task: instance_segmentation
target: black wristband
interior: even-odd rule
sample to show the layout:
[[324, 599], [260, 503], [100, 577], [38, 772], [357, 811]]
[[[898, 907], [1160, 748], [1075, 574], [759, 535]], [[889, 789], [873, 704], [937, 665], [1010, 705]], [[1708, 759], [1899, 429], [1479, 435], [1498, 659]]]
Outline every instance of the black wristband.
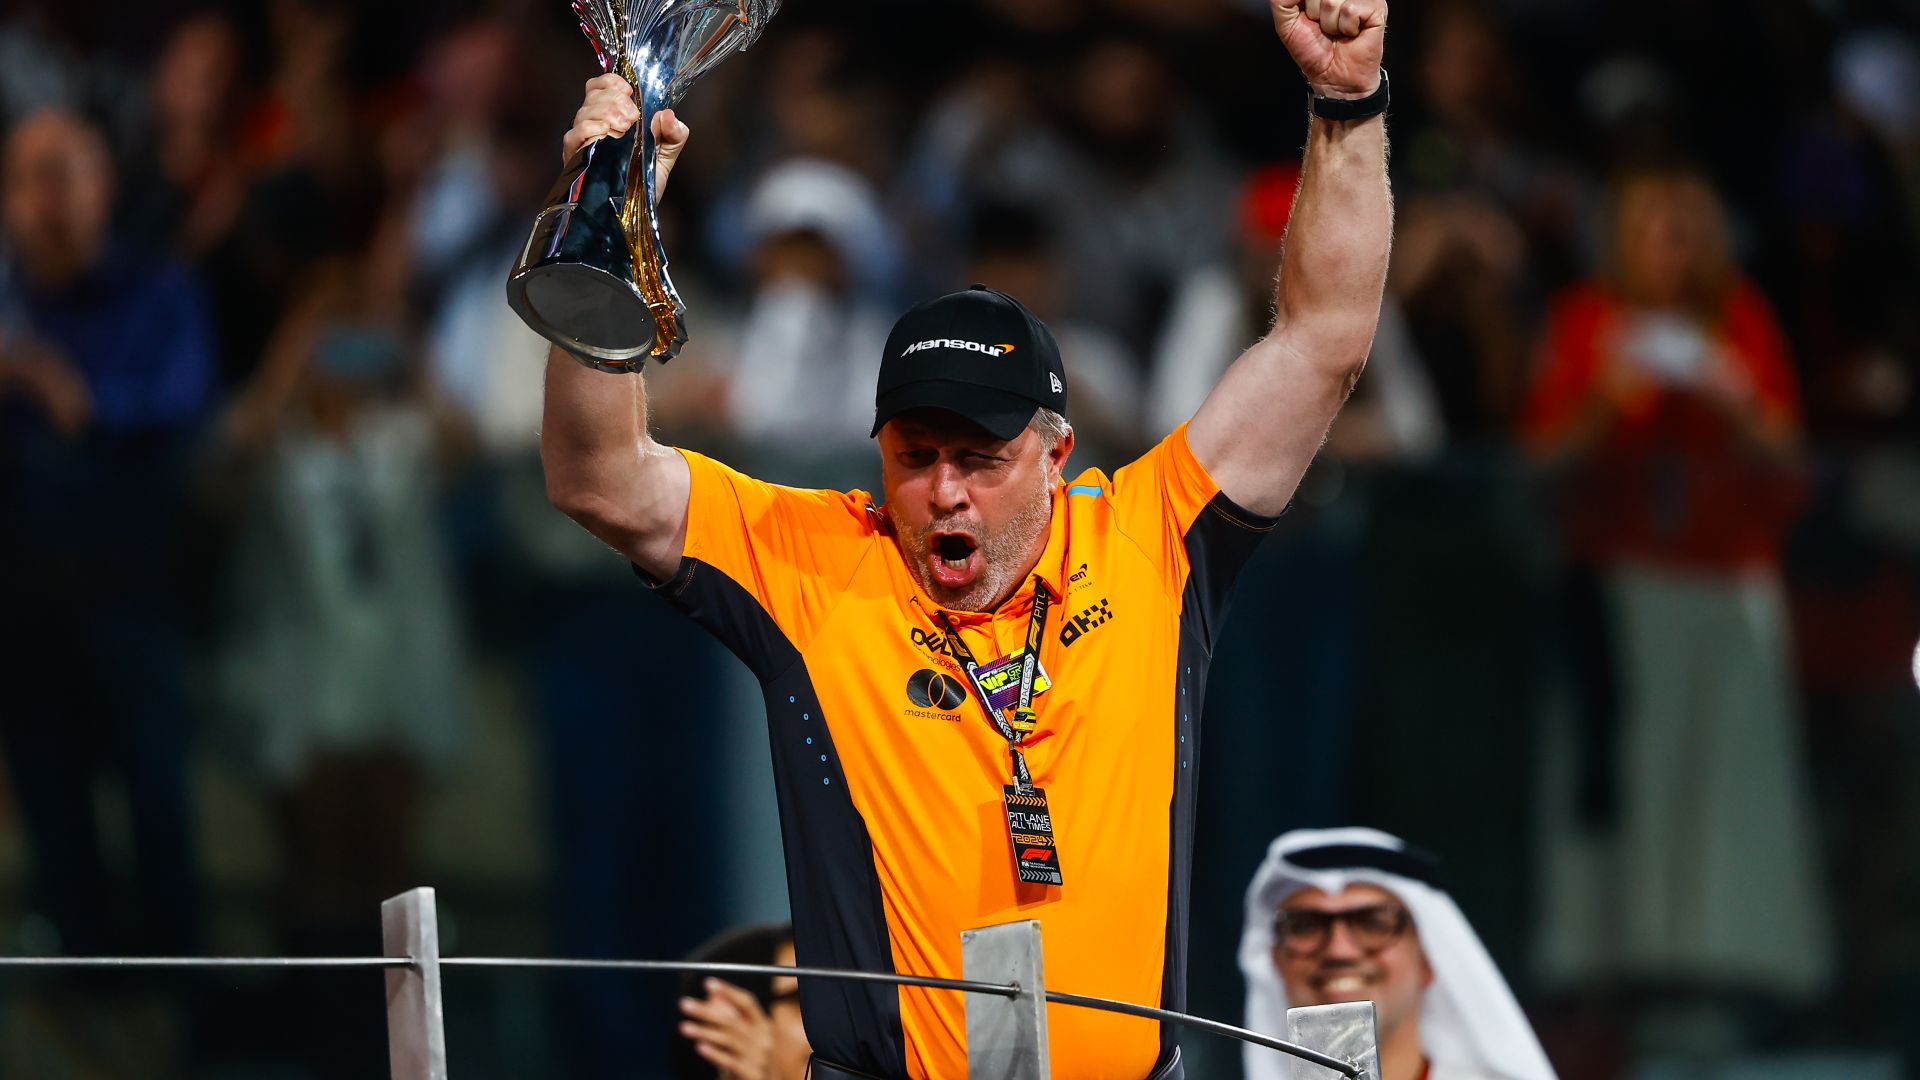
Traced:
[[1375, 91], [1366, 97], [1357, 99], [1341, 99], [1318, 96], [1310, 96], [1311, 113], [1319, 118], [1337, 121], [1357, 121], [1380, 115], [1387, 111], [1390, 103], [1389, 79], [1383, 67], [1380, 72], [1380, 82]]

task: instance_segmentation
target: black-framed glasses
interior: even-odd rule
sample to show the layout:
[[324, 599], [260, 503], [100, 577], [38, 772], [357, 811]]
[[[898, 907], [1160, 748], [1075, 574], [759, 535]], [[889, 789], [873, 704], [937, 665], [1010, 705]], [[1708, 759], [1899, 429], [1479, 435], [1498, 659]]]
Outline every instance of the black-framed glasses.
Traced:
[[1334, 923], [1344, 923], [1355, 945], [1369, 956], [1379, 953], [1399, 939], [1406, 931], [1411, 921], [1409, 911], [1397, 904], [1378, 904], [1336, 912], [1307, 909], [1281, 909], [1276, 915], [1273, 929], [1276, 943], [1291, 955], [1300, 956], [1314, 955], [1324, 950], [1330, 942]]

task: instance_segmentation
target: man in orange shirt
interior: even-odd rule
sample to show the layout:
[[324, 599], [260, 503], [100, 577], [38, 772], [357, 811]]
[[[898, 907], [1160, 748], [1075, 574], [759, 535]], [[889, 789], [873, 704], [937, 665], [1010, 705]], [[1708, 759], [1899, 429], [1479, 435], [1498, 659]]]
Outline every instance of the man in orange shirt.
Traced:
[[[648, 436], [643, 382], [589, 370], [558, 350], [549, 357], [542, 452], [553, 502], [626, 557], [668, 600], [725, 642], [759, 677], [766, 695], [799, 963], [958, 976], [961, 930], [1032, 917], [1042, 922], [1050, 986], [1179, 1010], [1184, 1004], [1186, 928], [1201, 690], [1234, 575], [1291, 496], [1364, 363], [1378, 316], [1390, 238], [1381, 47], [1387, 11], [1383, 0], [1271, 0], [1276, 30], [1312, 86], [1314, 119], [1270, 334], [1237, 359], [1193, 419], [1111, 478], [1093, 469], [1067, 481], [1066, 375], [1048, 330], [1014, 299], [982, 287], [921, 303], [897, 322], [881, 362], [875, 421], [885, 497], [771, 486]], [[803, 980], [801, 1004], [817, 1076], [960, 1077], [966, 1074], [964, 1002], [952, 993]], [[1059, 1007], [1048, 1012], [1053, 1066], [1057, 1077], [1181, 1077], [1174, 1033], [1140, 1019]], [[565, 148], [629, 127], [639, 116], [622, 81], [595, 79]], [[686, 141], [686, 128], [665, 111], [653, 121], [668, 167]]]

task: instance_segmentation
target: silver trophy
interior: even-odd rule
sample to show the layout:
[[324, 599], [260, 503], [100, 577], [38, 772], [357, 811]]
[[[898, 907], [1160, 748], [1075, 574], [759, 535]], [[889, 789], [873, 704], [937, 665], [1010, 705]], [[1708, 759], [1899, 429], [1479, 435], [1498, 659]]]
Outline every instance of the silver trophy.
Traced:
[[642, 117], [626, 134], [589, 143], [566, 165], [506, 283], [510, 306], [533, 329], [591, 367], [617, 372], [638, 371], [649, 357], [664, 363], [676, 355], [686, 339], [684, 305], [668, 276], [655, 207], [656, 144], [650, 129], [655, 112], [675, 105], [694, 81], [732, 54], [750, 46], [776, 11], [781, 0], [573, 0], [573, 6], [604, 70], [617, 72], [634, 87]]

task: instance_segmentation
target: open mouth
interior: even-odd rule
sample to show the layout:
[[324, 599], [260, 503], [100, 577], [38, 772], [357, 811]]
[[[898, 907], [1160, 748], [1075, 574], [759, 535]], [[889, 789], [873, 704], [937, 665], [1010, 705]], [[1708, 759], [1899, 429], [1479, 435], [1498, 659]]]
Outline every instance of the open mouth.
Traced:
[[958, 569], [964, 568], [976, 547], [974, 543], [969, 537], [955, 534], [948, 534], [936, 537], [933, 544], [933, 551], [937, 558], [951, 568]]
[[932, 536], [930, 546], [932, 582], [945, 589], [965, 589], [977, 575], [980, 565], [978, 544], [973, 538], [964, 534], [945, 533]]

